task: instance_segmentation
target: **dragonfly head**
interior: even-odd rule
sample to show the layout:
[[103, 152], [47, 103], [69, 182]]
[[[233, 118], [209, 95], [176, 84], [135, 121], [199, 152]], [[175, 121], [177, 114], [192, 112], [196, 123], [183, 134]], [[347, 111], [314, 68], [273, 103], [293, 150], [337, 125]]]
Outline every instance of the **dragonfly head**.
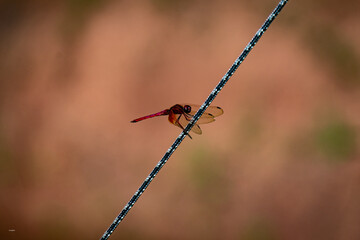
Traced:
[[184, 105], [184, 107], [183, 108], [185, 113], [190, 113], [191, 111], [192, 110], [190, 105]]

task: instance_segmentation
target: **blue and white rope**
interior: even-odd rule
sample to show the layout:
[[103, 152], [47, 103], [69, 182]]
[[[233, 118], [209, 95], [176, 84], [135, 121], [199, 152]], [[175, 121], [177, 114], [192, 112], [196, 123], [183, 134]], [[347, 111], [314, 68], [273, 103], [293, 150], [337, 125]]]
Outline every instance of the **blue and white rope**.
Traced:
[[180, 144], [187, 134], [205, 111], [218, 94], [246, 57], [279, 13], [288, 1], [289, 0], [281, 0], [273, 11], [268, 17], [265, 22], [252, 39], [247, 45], [239, 57], [235, 61], [231, 67], [227, 72], [202, 105], [189, 123], [177, 138], [170, 148], [166, 152], [162, 159], [158, 163], [156, 166], [133, 196], [120, 213], [115, 219], [111, 225], [101, 238], [101, 240], [105, 240], [109, 238], [118, 225], [123, 219], [127, 214], [138, 199], [146, 189], [153, 179], [168, 160], [172, 154]]

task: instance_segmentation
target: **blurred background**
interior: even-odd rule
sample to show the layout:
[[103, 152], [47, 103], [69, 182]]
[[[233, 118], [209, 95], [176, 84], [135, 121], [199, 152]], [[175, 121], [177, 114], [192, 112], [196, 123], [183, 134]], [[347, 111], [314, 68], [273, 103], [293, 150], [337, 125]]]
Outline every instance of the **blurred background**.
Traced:
[[[129, 123], [132, 119], [160, 111], [177, 103], [201, 104], [241, 52], [278, 1], [258, 0], [254, 1], [154, 0], [149, 1], [83, 0], [49, 1], [2, 0], [0, 7], [0, 239], [99, 239], [179, 134], [180, 129], [169, 124], [165, 116], [134, 124]], [[203, 134], [184, 141], [110, 239], [272, 239], [360, 239], [360, 11], [360, 1], [290, 1], [213, 103], [226, 111], [214, 124], [202, 125]]]

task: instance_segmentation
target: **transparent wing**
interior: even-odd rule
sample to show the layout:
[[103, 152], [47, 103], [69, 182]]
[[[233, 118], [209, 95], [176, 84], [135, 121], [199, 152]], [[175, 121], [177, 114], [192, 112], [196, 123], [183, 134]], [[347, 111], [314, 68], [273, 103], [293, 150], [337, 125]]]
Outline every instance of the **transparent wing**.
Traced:
[[[198, 121], [197, 120], [196, 124], [203, 124], [210, 123], [215, 121], [214, 117], [211, 115], [202, 115]], [[189, 121], [192, 119], [193, 115], [189, 114], [186, 114], [185, 112], [184, 116], [188, 122]]]
[[[205, 113], [201, 116], [209, 116], [216, 117], [222, 115], [224, 113], [223, 109], [217, 106], [210, 106], [206, 109]], [[201, 106], [200, 105], [192, 104], [180, 104], [184, 107], [186, 105], [187, 105], [191, 107], [191, 111], [190, 114], [193, 115], [196, 113]]]
[[[210, 123], [216, 120], [213, 118], [222, 115], [224, 111], [223, 110], [223, 109], [217, 106], [209, 106], [197, 122], [197, 124], [201, 124]], [[187, 115], [187, 117], [189, 121], [191, 120], [192, 116], [194, 116], [200, 107], [200, 105], [193, 104], [182, 104], [183, 108], [186, 105], [190, 106], [191, 108], [190, 114], [189, 112]], [[191, 116], [189, 120], [189, 115]]]

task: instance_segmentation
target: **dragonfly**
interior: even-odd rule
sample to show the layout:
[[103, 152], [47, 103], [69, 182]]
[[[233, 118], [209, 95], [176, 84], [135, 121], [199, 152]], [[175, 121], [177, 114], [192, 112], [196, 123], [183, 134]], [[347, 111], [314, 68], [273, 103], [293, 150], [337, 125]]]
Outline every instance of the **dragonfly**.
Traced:
[[[135, 123], [147, 119], [160, 116], [167, 116], [170, 123], [184, 130], [184, 129], [193, 117], [200, 107], [200, 105], [190, 104], [177, 104], [167, 109], [166, 109], [157, 113], [152, 114], [132, 120], [131, 123]], [[217, 106], [209, 106], [193, 127], [191, 131], [197, 134], [202, 134], [202, 130], [198, 124], [210, 123], [215, 121], [215, 117], [219, 116], [223, 114], [223, 109]], [[187, 135], [192, 139], [192, 138], [188, 133]]]

